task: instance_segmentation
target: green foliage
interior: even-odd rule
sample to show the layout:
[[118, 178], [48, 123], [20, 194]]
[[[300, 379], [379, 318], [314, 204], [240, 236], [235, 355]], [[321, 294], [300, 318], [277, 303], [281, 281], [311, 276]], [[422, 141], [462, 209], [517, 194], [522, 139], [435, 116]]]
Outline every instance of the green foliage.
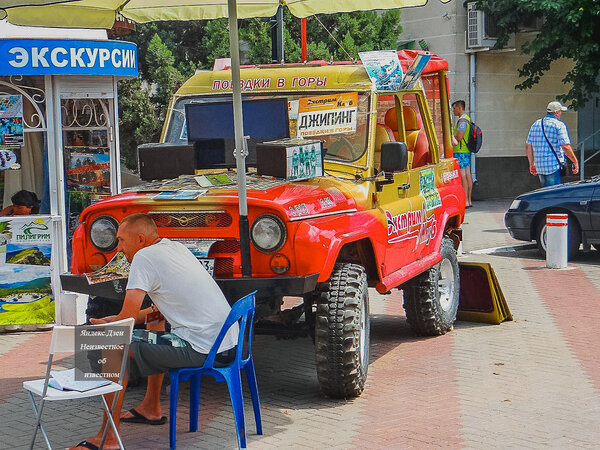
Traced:
[[[362, 51], [386, 49], [397, 49], [397, 42], [402, 29], [400, 25], [400, 9], [381, 12], [373, 11], [364, 11], [326, 15], [320, 15], [308, 18], [307, 23], [307, 60], [341, 60], [358, 59], [358, 52]], [[250, 44], [249, 59], [252, 64], [271, 63], [271, 51], [270, 22], [259, 19], [243, 20], [240, 37]], [[284, 50], [286, 62], [301, 62], [301, 42], [300, 19], [293, 17], [285, 8], [284, 13]]]
[[246, 41], [250, 47], [248, 54], [248, 58], [252, 64], [263, 63], [271, 63], [271, 46], [270, 23], [261, 19], [249, 19], [244, 21], [243, 26], [239, 31], [241, 40]]
[[519, 75], [525, 79], [516, 88], [527, 89], [538, 83], [540, 79], [550, 68], [552, 62], [561, 58], [573, 59], [574, 65], [562, 81], [570, 86], [567, 94], [559, 96], [560, 101], [569, 102], [575, 109], [584, 106], [593, 93], [598, 92], [599, 88], [597, 81], [600, 70], [600, 59], [598, 55], [600, 48], [600, 1], [593, 0], [478, 0], [478, 7], [496, 18], [501, 35], [498, 43], [499, 47], [505, 45], [509, 34], [519, 30], [519, 22], [524, 17], [542, 16], [544, 20], [540, 31], [523, 45], [523, 52], [531, 57], [519, 71]]
[[140, 79], [120, 80], [118, 85], [119, 95], [119, 117], [120, 139], [121, 154], [127, 168], [134, 170], [137, 169], [137, 158], [136, 149], [139, 144], [158, 141], [160, 134], [161, 126], [161, 122], [158, 117], [155, 106], [151, 103], [149, 88], [144, 88], [141, 83]]

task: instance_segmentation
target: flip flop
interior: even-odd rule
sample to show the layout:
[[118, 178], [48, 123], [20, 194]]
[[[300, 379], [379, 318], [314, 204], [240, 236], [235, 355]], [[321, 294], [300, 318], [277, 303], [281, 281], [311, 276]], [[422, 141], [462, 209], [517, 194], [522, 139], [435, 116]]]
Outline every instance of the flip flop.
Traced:
[[85, 440], [81, 442], [75, 447], [82, 447], [86, 448], [90, 450], [99, 450], [99, 447]]
[[119, 421], [129, 423], [135, 423], [151, 425], [161, 425], [166, 423], [167, 417], [163, 415], [160, 419], [152, 420], [147, 418], [138, 412], [135, 408], [132, 408], [128, 411], [134, 416], [127, 418], [121, 418]]

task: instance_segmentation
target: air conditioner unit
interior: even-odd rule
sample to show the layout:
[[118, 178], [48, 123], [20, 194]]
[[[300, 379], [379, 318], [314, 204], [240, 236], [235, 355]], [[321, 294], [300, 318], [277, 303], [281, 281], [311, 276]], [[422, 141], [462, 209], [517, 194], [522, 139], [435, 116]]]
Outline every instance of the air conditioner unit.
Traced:
[[467, 4], [467, 49], [488, 49], [493, 47], [497, 43], [495, 21], [488, 17], [486, 15], [483, 11], [477, 10], [475, 1]]

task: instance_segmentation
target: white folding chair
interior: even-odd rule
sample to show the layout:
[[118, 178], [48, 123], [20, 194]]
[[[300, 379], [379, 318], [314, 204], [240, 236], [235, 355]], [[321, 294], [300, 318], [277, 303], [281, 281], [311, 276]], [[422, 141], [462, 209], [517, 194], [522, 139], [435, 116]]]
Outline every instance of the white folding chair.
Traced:
[[[43, 379], [23, 382], [23, 387], [29, 394], [37, 420], [31, 441], [30, 450], [34, 445], [39, 428], [49, 449], [52, 448], [41, 421], [45, 401], [55, 401], [79, 399], [100, 396], [108, 417], [108, 421], [115, 434], [121, 449], [124, 449], [121, 439], [112, 417], [112, 413], [117, 401], [117, 395], [115, 395], [110, 409], [103, 395], [117, 392], [123, 389], [122, 385], [134, 323], [134, 319], [130, 318], [119, 321], [98, 325], [72, 326], [54, 326], [50, 346], [46, 375]], [[123, 345], [123, 358], [121, 362], [118, 382], [111, 381], [106, 385], [82, 392], [74, 390], [60, 390], [49, 386], [54, 353], [77, 353], [75, 339], [76, 333], [83, 329], [97, 332], [108, 328], [118, 327], [125, 332], [120, 336], [110, 335], [110, 345]], [[109, 428], [105, 427], [100, 447], [101, 449]], [[35, 401], [34, 394], [40, 397], [39, 408]]]

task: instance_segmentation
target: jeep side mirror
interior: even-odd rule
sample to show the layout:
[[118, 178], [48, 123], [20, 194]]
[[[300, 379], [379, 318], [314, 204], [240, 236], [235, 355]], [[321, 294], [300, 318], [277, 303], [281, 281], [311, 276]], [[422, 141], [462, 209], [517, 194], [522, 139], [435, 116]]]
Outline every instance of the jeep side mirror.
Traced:
[[381, 145], [381, 170], [384, 172], [395, 172], [407, 170], [408, 158], [408, 152], [406, 143], [402, 142], [386, 142]]

